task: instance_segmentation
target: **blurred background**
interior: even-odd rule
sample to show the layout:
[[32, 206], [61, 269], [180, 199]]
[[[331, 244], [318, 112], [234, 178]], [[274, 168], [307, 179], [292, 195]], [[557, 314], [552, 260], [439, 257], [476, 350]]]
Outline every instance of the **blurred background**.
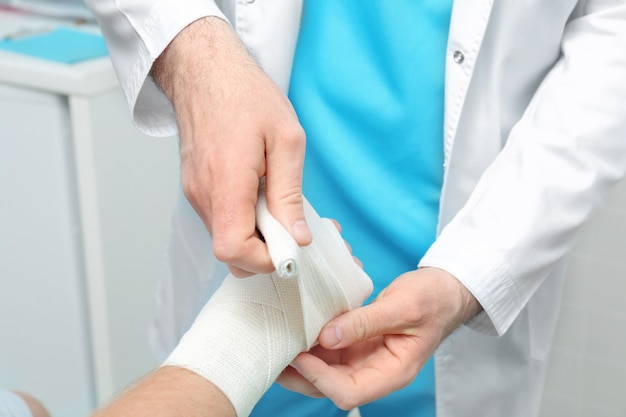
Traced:
[[9, 6], [15, 9], [19, 9], [42, 15], [77, 18], [83, 18], [92, 19], [93, 17], [84, 3], [83, 0], [0, 0], [0, 5], [4, 5]]
[[[92, 18], [81, 0], [0, 0], [0, 55], [0, 387], [30, 392], [44, 403], [54, 417], [82, 417], [156, 366], [146, 339], [152, 311], [152, 295], [160, 273], [171, 212], [179, 193], [177, 138], [154, 139], [143, 136], [132, 126], [127, 108]], [[573, 254], [545, 390], [542, 417], [626, 417], [626, 203], [626, 182], [622, 182], [613, 192], [607, 206], [591, 224]], [[41, 43], [24, 43], [24, 50], [15, 50], [19, 42], [9, 45], [5, 42], [26, 39], [35, 35]], [[58, 27], [72, 31], [54, 32]]]
[[40, 399], [54, 417], [84, 417], [118, 391], [156, 366], [146, 339], [152, 312], [153, 292], [161, 271], [171, 212], [178, 194], [178, 146], [176, 138], [151, 138], [141, 135], [133, 126], [113, 69], [93, 22], [84, 22], [89, 13], [83, 3], [73, 0], [53, 1], [1, 0], [5, 5], [0, 10], [0, 387], [28, 392]]

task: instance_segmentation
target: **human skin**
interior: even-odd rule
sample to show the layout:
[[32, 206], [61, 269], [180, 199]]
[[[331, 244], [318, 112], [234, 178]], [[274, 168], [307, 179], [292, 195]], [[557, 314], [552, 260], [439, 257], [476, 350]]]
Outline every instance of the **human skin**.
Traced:
[[[308, 352], [300, 354], [279, 378], [279, 382], [288, 388], [313, 397], [327, 396], [340, 408], [348, 410], [379, 398], [410, 383], [443, 339], [464, 321], [468, 320], [480, 311], [480, 305], [455, 278], [444, 271], [433, 268], [424, 268], [404, 274], [383, 291], [372, 304], [344, 314], [331, 321], [320, 333], [318, 345]], [[139, 417], [173, 417], [182, 415], [190, 417], [236, 417], [231, 403], [215, 385], [190, 370], [165, 365], [142, 379], [95, 413], [92, 417], [134, 416]], [[444, 296], [448, 302], [435, 302]], [[246, 336], [242, 333], [242, 343]]]
[[285, 387], [312, 397], [328, 397], [340, 408], [348, 410], [380, 398], [409, 384], [415, 377], [443, 340], [458, 327], [472, 318], [481, 311], [481, 306], [466, 288], [453, 276], [445, 271], [435, 268], [421, 268], [402, 275], [392, 282], [371, 304], [345, 313], [332, 320], [322, 330], [319, 337], [320, 344], [308, 352], [300, 354], [279, 378], [279, 382]]
[[[177, 36], [155, 63], [152, 74], [174, 106], [179, 126], [183, 188], [187, 197], [213, 236], [215, 257], [227, 264], [235, 276], [241, 277], [273, 271], [266, 247], [256, 232], [254, 211], [260, 176], [267, 176], [267, 195], [269, 210], [302, 246], [312, 241], [302, 213], [302, 168], [304, 157], [305, 136], [289, 100], [253, 60], [227, 23], [217, 18], [205, 18], [192, 23]], [[348, 409], [381, 397], [408, 384], [440, 344], [452, 331], [475, 315], [482, 308], [469, 291], [451, 274], [434, 268], [424, 268], [401, 275], [369, 305], [344, 314], [329, 323], [319, 335], [320, 345], [309, 352], [301, 354], [278, 380], [287, 388], [313, 396], [327, 396], [341, 408]]]
[[224, 394], [214, 385], [200, 376], [186, 369], [177, 367], [161, 367], [138, 382], [95, 413], [91, 417], [116, 417], [123, 416], [146, 417], [175, 417], [179, 416], [194, 417], [236, 417], [233, 406]]
[[305, 147], [305, 135], [294, 110], [286, 96], [255, 62], [228, 24], [219, 18], [209, 17], [195, 21], [180, 32], [155, 62], [151, 74], [172, 103], [176, 113], [180, 139], [182, 182], [185, 195], [212, 235], [214, 252], [217, 258], [226, 263], [235, 276], [244, 277], [256, 273], [270, 273], [273, 268], [265, 245], [256, 231], [255, 208], [260, 177], [266, 176], [268, 207], [273, 216], [290, 232], [300, 246], [311, 242], [311, 234], [306, 225], [303, 211], [302, 176]]
[[33, 417], [50, 417], [49, 413], [42, 403], [39, 400], [27, 393], [21, 392], [15, 392], [18, 396], [22, 398], [32, 413]]

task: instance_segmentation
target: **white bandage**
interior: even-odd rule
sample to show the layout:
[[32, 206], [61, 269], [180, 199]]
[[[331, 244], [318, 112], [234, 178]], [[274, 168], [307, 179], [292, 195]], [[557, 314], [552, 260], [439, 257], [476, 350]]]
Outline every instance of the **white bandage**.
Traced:
[[257, 226], [266, 241], [270, 257], [276, 270], [276, 274], [282, 278], [294, 278], [298, 273], [297, 259], [298, 255], [298, 245], [292, 237], [269, 212], [267, 203], [265, 178], [263, 177], [260, 182], [259, 192], [256, 207], [256, 220]]
[[[313, 346], [322, 327], [338, 314], [361, 305], [372, 291], [372, 281], [354, 261], [341, 236], [330, 221], [321, 218], [305, 200], [305, 216], [313, 237], [313, 243], [305, 247], [298, 247], [275, 219], [259, 226], [270, 249], [270, 256], [292, 257], [297, 274], [288, 279], [282, 278], [276, 273], [239, 279], [229, 275], [200, 313], [192, 326], [163, 365], [184, 367], [193, 371], [215, 384], [229, 398], [239, 417], [248, 416], [255, 404], [287, 365], [301, 352]], [[271, 217], [263, 203], [257, 207], [262, 216]], [[261, 187], [261, 202], [264, 191]]]

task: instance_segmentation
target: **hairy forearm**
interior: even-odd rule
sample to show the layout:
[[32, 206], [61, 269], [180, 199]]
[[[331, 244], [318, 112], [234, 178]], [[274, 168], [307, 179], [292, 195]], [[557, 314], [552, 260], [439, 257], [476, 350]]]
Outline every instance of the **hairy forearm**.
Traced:
[[273, 215], [292, 235], [300, 246], [310, 243], [311, 237], [304, 220], [301, 185], [305, 146], [305, 135], [294, 110], [285, 94], [268, 76], [256, 62], [228, 23], [218, 17], [205, 17], [197, 20], [186, 27], [175, 37], [153, 65], [152, 75], [173, 106], [176, 116], [180, 141], [181, 175], [182, 185], [185, 195], [212, 235], [214, 253], [218, 260], [225, 262], [236, 276], [243, 277], [258, 273], [270, 273], [273, 269], [264, 242], [258, 238], [254, 208], [258, 194], [259, 178], [266, 176], [268, 204]]
[[195, 21], [180, 32], [157, 59], [152, 68], [151, 75], [175, 107], [183, 105], [192, 94], [200, 88], [215, 94], [219, 93], [222, 84], [227, 81], [229, 73], [240, 65], [247, 65], [256, 66], [256, 62], [248, 53], [245, 47], [228, 23], [217, 17], [205, 17]]
[[176, 367], [162, 367], [129, 388], [112, 402], [94, 414], [93, 417], [117, 417], [122, 416], [145, 417], [173, 417], [177, 416], [196, 417], [237, 417], [230, 402], [218, 388], [207, 380], [188, 370]]

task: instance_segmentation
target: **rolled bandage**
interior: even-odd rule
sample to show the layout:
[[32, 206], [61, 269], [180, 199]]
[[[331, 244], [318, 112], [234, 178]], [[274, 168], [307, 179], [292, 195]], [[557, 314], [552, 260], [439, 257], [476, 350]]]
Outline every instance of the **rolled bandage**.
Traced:
[[[263, 394], [299, 353], [313, 346], [322, 327], [335, 316], [361, 305], [373, 289], [372, 281], [354, 261], [341, 236], [330, 220], [320, 218], [311, 205], [305, 200], [304, 208], [306, 220], [313, 237], [312, 244], [299, 248], [285, 229], [269, 215], [264, 198], [264, 188], [261, 186], [258, 207], [259, 224], [277, 271], [271, 274], [260, 274], [242, 279], [229, 275], [202, 310], [191, 327], [163, 365], [183, 367], [204, 377], [220, 389], [232, 403], [238, 417], [246, 417]], [[292, 279], [285, 279], [278, 275], [282, 264], [284, 275]]]
[[267, 245], [269, 254], [278, 276], [282, 278], [292, 278], [298, 275], [298, 245], [286, 229], [270, 214], [267, 203], [265, 177], [260, 179], [259, 193], [256, 208], [256, 217], [257, 227], [265, 240]]

